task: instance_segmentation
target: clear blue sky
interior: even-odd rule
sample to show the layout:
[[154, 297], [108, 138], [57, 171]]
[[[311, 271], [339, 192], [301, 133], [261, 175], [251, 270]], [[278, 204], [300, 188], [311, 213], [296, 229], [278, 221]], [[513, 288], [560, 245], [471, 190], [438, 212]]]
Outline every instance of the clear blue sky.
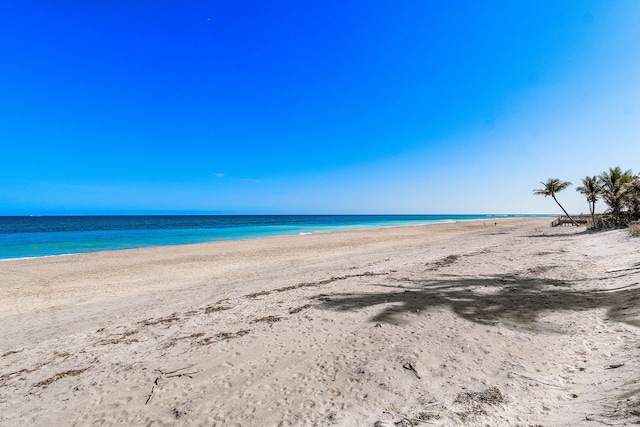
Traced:
[[0, 55], [0, 214], [155, 213], [559, 213], [552, 200], [531, 195], [547, 177], [573, 181], [574, 185], [558, 195], [570, 212], [588, 212], [586, 201], [574, 190], [582, 178], [616, 165], [640, 173], [640, 1], [276, 1], [0, 1]]

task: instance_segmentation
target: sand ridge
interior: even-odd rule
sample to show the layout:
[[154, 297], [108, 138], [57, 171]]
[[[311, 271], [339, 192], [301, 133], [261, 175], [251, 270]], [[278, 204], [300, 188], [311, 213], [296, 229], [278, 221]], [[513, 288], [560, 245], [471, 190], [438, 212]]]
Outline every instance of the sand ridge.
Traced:
[[6, 262], [0, 264], [4, 303], [0, 310], [0, 425], [346, 425], [381, 426], [443, 425], [568, 426], [634, 423], [640, 421], [638, 360], [640, 329], [640, 242], [619, 231], [591, 233], [577, 227], [551, 228], [547, 219], [522, 219], [480, 222], [410, 227], [137, 250]]

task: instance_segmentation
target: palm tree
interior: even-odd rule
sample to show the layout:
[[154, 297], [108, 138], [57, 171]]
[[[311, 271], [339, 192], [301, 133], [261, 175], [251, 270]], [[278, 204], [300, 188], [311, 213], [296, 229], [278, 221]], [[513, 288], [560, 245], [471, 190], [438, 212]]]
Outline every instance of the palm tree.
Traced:
[[564, 208], [559, 202], [556, 197], [556, 193], [565, 189], [569, 186], [572, 185], [571, 182], [565, 181], [561, 181], [558, 179], [551, 179], [550, 177], [546, 183], [542, 182], [540, 183], [544, 185], [544, 189], [534, 189], [533, 192], [536, 195], [551, 196], [568, 218], [572, 221], [574, 225], [578, 226], [574, 219], [570, 216]]
[[631, 219], [635, 220], [640, 219], [640, 175], [632, 176], [632, 179], [628, 186], [628, 189], [625, 194], [625, 203], [631, 216]]
[[586, 176], [582, 181], [583, 185], [576, 188], [576, 192], [577, 191], [586, 196], [589, 205], [590, 211], [592, 218], [592, 223], [595, 228], [595, 204], [597, 201], [601, 192], [602, 192], [602, 188], [598, 184], [596, 176]]
[[602, 197], [611, 209], [614, 216], [619, 217], [621, 213], [622, 206], [624, 201], [625, 194], [627, 191], [631, 182], [631, 171], [622, 172], [621, 168], [619, 166], [614, 168], [609, 168], [608, 172], [602, 172], [598, 177], [598, 182], [602, 189]]

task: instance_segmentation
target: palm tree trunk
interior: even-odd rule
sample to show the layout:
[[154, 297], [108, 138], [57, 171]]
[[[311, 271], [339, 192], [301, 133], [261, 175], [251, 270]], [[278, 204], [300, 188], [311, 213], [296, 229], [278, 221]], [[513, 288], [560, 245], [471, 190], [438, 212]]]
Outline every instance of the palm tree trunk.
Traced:
[[592, 219], [592, 226], [595, 230], [596, 226], [595, 219], [595, 201], [591, 203], [590, 204], [590, 208]]
[[555, 195], [552, 194], [552, 196], [554, 200], [562, 210], [565, 214], [572, 222], [575, 226], [579, 226], [576, 222], [567, 212], [564, 208], [558, 201], [555, 196]]

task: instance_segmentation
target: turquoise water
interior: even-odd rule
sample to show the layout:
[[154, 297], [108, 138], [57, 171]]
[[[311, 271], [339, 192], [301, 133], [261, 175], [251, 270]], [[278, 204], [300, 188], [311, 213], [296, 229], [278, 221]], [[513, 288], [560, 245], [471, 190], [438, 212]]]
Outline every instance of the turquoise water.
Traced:
[[160, 246], [258, 238], [263, 237], [320, 233], [382, 227], [476, 220], [492, 220], [500, 218], [531, 217], [536, 215], [184, 215], [166, 216], [154, 215], [150, 216], [60, 216], [38, 217], [0, 217], [0, 259], [9, 259], [35, 257]]

